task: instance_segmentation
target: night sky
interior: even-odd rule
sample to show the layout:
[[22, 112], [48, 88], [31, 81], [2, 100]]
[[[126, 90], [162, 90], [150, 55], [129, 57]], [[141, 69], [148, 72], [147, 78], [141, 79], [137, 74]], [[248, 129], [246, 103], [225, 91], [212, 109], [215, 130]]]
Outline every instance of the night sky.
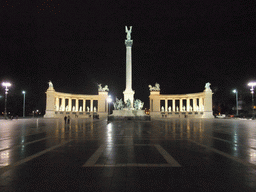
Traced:
[[[193, 0], [165, 1], [129, 1], [79, 0], [75, 1], [57, 0], [36, 0], [32, 1], [18, 0], [2, 0], [0, 6], [0, 80], [13, 83], [9, 93], [8, 106], [13, 113], [22, 114], [22, 90], [26, 90], [27, 113], [37, 109], [44, 112], [45, 108], [45, 93], [48, 87], [48, 80], [52, 81], [56, 91], [81, 94], [97, 94], [97, 84], [108, 85], [111, 96], [121, 98], [125, 89], [125, 74], [126, 50], [124, 42], [126, 37], [125, 26], [133, 26], [131, 36], [133, 40], [132, 54], [133, 82], [132, 86], [135, 91], [135, 99], [140, 99], [145, 102], [145, 107], [148, 108], [149, 84], [159, 83], [162, 94], [194, 93], [203, 91], [206, 82], [210, 82], [213, 93], [214, 103], [235, 103], [235, 97], [231, 90], [237, 88], [242, 98], [250, 97], [250, 89], [247, 85], [249, 81], [256, 80], [256, 10], [255, 1], [241, 1], [237, 0], [227, 1], [197, 1]], [[0, 108], [4, 112], [4, 100], [2, 96]], [[4, 90], [2, 86], [0, 95], [4, 96]]]

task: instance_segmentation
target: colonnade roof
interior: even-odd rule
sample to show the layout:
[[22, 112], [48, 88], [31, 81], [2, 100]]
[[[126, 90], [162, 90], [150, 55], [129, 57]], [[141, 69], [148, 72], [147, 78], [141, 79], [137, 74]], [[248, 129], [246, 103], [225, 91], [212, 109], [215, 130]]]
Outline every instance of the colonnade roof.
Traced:
[[93, 95], [79, 94], [66, 93], [60, 92], [55, 92], [55, 96], [60, 97], [69, 97], [75, 99], [75, 98], [80, 99], [93, 98], [91, 99], [97, 98], [100, 96], [98, 95]]
[[180, 94], [166, 94], [152, 95], [148, 96], [151, 97], [160, 97], [162, 100], [162, 98], [165, 99], [184, 99], [189, 98], [191, 99], [197, 97], [204, 97], [205, 95], [205, 93], [203, 92], [198, 92], [200, 93], [196, 93]]

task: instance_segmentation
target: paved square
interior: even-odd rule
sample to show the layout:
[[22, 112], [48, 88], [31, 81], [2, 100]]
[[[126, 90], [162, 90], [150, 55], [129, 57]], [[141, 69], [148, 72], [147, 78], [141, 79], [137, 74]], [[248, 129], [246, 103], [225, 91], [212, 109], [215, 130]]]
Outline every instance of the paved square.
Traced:
[[70, 124], [65, 124], [62, 119], [21, 119], [9, 121], [1, 120], [0, 135], [0, 191], [119, 191], [231, 191], [256, 191], [256, 140], [255, 121], [249, 121], [222, 119], [167, 119], [154, 119], [149, 122], [130, 121], [108, 122], [104, 119], [97, 120], [89, 119], [72, 119]]
[[[131, 145], [117, 144], [119, 145], [110, 146], [102, 145], [90, 158], [82, 167], [94, 167], [92, 166], [101, 167], [122, 167], [126, 166], [131, 167], [135, 166], [142, 167], [180, 167], [181, 165], [167, 152], [159, 145], [139, 144]], [[136, 161], [136, 157], [141, 153], [143, 153], [143, 148], [149, 148], [149, 150], [146, 150], [146, 153], [141, 155], [145, 157], [142, 157]], [[154, 146], [159, 154], [152, 152]], [[140, 153], [135, 153], [136, 150], [141, 150]], [[151, 154], [147, 152], [150, 150]], [[104, 152], [106, 155], [102, 156]], [[161, 154], [161, 156], [158, 155]]]

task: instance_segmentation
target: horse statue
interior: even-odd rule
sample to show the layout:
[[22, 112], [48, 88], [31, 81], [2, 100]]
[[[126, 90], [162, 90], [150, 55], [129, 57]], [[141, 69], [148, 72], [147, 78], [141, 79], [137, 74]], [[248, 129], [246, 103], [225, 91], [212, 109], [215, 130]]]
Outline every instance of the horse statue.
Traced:
[[144, 104], [144, 102], [140, 101], [142, 100], [136, 99], [134, 103], [134, 106], [135, 110], [141, 110], [143, 108]]
[[155, 82], [155, 86], [150, 85], [148, 86], [150, 91], [160, 91], [160, 84], [156, 83]]
[[101, 84], [98, 84], [98, 91], [101, 92], [109, 91], [108, 85], [104, 85], [106, 86], [103, 88], [102, 88]]
[[124, 107], [122, 99], [118, 100], [120, 99], [116, 98], [116, 102], [114, 102], [114, 109], [117, 110], [122, 110]]

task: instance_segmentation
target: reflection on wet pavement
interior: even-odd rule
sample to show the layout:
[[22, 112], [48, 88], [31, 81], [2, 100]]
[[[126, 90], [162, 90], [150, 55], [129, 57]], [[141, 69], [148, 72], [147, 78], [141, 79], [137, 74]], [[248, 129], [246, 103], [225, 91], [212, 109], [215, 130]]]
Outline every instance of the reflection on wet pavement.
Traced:
[[[84, 189], [88, 190], [105, 189], [109, 191], [138, 191], [144, 189], [178, 189], [202, 191], [213, 191], [230, 190], [230, 184], [233, 191], [254, 191], [256, 187], [256, 142], [255, 121], [246, 121], [222, 119], [155, 119], [149, 122], [132, 121], [108, 122], [104, 119], [99, 120], [85, 119], [73, 119], [70, 124], [66, 124], [60, 119], [20, 119], [11, 121], [1, 120], [0, 135], [0, 191], [17, 191], [17, 189], [34, 189], [35, 185], [44, 184], [51, 186], [57, 185], [62, 192], [64, 187], [56, 184], [62, 179], [66, 181], [71, 179], [78, 186], [68, 185], [66, 189]], [[30, 177], [30, 181], [22, 182], [26, 177]], [[95, 181], [89, 186], [87, 182], [92, 180]], [[187, 188], [182, 182], [186, 178]], [[78, 179], [81, 183], [74, 181], [74, 176]], [[37, 190], [47, 190], [45, 186]], [[160, 188], [155, 186], [161, 184]]]

